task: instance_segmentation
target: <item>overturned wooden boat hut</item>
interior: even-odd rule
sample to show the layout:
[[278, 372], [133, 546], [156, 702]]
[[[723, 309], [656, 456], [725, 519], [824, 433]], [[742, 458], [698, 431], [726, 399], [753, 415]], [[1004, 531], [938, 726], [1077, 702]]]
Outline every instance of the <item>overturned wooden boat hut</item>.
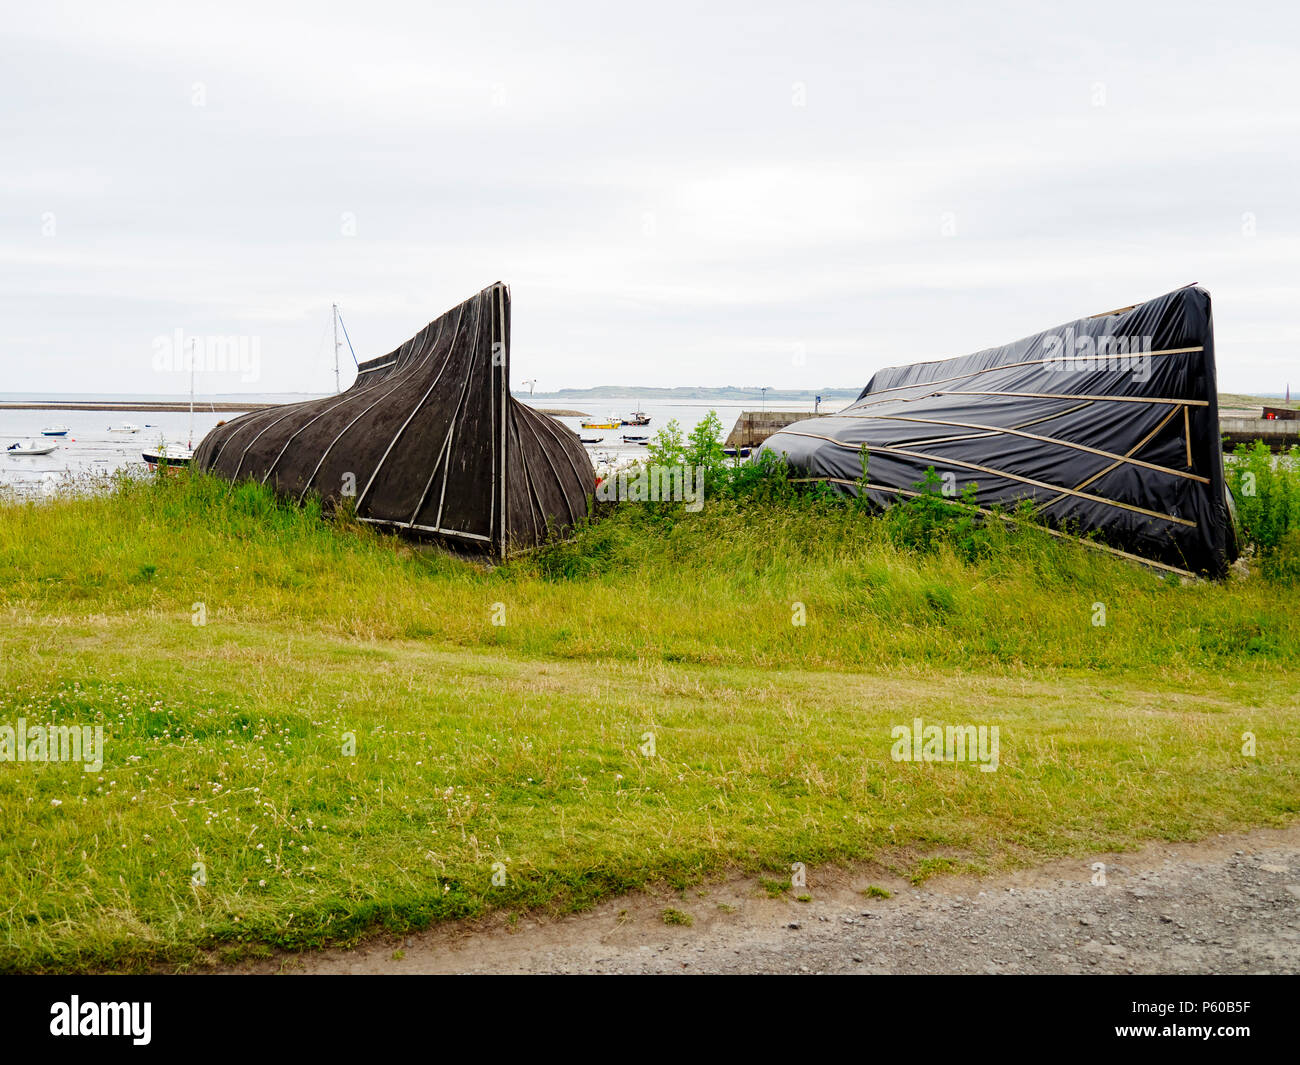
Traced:
[[752, 461], [769, 451], [785, 456], [796, 479], [824, 481], [847, 493], [863, 492], [880, 507], [917, 494], [930, 466], [936, 471], [939, 491], [955, 496], [973, 481], [975, 504], [986, 510], [1028, 498], [1055, 532], [1087, 536], [1095, 545], [1184, 573], [1222, 574], [1238, 553], [1220, 445], [1211, 302], [1206, 290], [1192, 285], [1138, 305], [1084, 318], [1006, 345], [951, 359], [890, 368], [877, 372], [853, 404], [836, 414], [790, 424], [767, 438]]
[[361, 363], [355, 383], [336, 396], [254, 411], [211, 430], [195, 451], [195, 465], [233, 480], [255, 479], [300, 502], [314, 492], [331, 505], [351, 496], [359, 521], [500, 556], [538, 545], [554, 532], [562, 532], [585, 516], [594, 486], [594, 467], [575, 433], [513, 398], [509, 393], [510, 303], [508, 287], [498, 282], [441, 316], [392, 353]]

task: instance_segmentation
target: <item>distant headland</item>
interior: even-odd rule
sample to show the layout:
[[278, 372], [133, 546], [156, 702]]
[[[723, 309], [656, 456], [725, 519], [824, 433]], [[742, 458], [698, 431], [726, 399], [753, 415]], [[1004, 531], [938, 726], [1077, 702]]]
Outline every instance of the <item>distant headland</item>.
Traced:
[[[765, 397], [767, 401], [780, 400], [812, 403], [818, 395], [824, 400], [855, 400], [861, 392], [861, 387], [846, 387], [809, 390], [768, 388], [764, 391], [763, 386], [688, 387], [663, 387], [602, 385], [584, 389], [566, 388], [553, 391], [535, 391], [530, 398], [593, 399], [635, 397], [650, 400], [668, 401], [677, 400], [699, 400], [741, 403]], [[525, 390], [516, 388], [513, 393], [522, 398], [531, 395]]]

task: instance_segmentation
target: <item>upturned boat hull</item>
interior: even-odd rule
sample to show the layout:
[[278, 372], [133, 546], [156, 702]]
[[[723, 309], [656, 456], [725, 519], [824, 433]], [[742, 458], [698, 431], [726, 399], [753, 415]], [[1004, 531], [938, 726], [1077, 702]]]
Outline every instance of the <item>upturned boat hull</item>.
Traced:
[[498, 282], [435, 320], [392, 353], [362, 363], [354, 385], [335, 396], [252, 412], [212, 430], [195, 451], [195, 466], [235, 480], [255, 479], [300, 502], [315, 493], [331, 507], [350, 498], [359, 520], [416, 537], [437, 540], [499, 556], [538, 545], [584, 518], [594, 486], [594, 469], [576, 433], [514, 399], [509, 392], [510, 304], [508, 287]]
[[[926, 489], [955, 497], [973, 483], [975, 504], [987, 510], [1030, 499], [1050, 528], [1176, 571], [1222, 575], [1238, 552], [1219, 439], [1211, 302], [1205, 290], [1189, 286], [1139, 305], [1082, 319], [1001, 347], [953, 359], [890, 368], [877, 372], [852, 406], [833, 415], [796, 422], [769, 437], [750, 461], [768, 452], [784, 455], [796, 478], [826, 482], [849, 494], [863, 493], [882, 508]], [[938, 482], [921, 489], [930, 467]]]

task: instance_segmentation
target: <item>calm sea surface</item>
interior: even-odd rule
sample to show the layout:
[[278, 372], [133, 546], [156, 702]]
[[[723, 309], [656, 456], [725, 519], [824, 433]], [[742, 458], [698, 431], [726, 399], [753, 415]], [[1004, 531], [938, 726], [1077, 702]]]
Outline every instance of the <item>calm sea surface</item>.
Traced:
[[[27, 495], [54, 479], [79, 478], [87, 474], [108, 474], [123, 468], [144, 470], [141, 451], [162, 441], [185, 444], [190, 434], [190, 414], [186, 411], [165, 413], [149, 412], [54, 410], [0, 410], [0, 485]], [[600, 438], [601, 442], [587, 446], [595, 461], [606, 451], [614, 459], [645, 452], [643, 447], [623, 443], [622, 435], [652, 435], [674, 418], [687, 433], [715, 409], [725, 438], [743, 409], [758, 409], [761, 404], [722, 404], [705, 400], [640, 404], [635, 396], [590, 400], [577, 401], [518, 397], [540, 408], [582, 409], [596, 421], [611, 415], [627, 417], [639, 407], [652, 418], [649, 427], [624, 427], [614, 430], [581, 430], [581, 418], [569, 417], [558, 419], [581, 436]], [[199, 401], [193, 417], [193, 439], [195, 446], [219, 420], [237, 418], [239, 414], [203, 412]], [[48, 456], [11, 456], [3, 452], [11, 443], [32, 440], [56, 444], [56, 450]], [[185, 403], [184, 398], [157, 396], [124, 397], [119, 395], [98, 397], [106, 401], [157, 400]], [[58, 424], [70, 427], [67, 438], [42, 438], [41, 429]], [[127, 422], [142, 426], [137, 434], [110, 433], [109, 427]], [[767, 403], [773, 409], [800, 409], [795, 405], [779, 400]], [[269, 402], [284, 402], [287, 396], [256, 397]], [[77, 395], [76, 401], [93, 402], [97, 397]], [[16, 395], [0, 395], [0, 400], [18, 400]]]

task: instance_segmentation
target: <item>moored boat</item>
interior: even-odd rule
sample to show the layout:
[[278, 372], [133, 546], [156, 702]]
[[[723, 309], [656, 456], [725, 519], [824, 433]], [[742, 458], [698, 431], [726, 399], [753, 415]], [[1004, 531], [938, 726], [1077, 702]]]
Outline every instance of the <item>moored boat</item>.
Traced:
[[41, 432], [43, 437], [65, 437], [70, 431], [70, 427], [60, 424], [43, 428]]
[[26, 445], [16, 442], [6, 449], [6, 454], [16, 456], [41, 456], [50, 454], [56, 449], [56, 445], [52, 444], [46, 445], [38, 444], [34, 441], [29, 441]]
[[109, 426], [108, 431], [118, 433], [135, 433], [139, 432], [141, 427], [134, 423], [127, 422], [114, 426]]
[[180, 444], [169, 444], [161, 441], [157, 447], [142, 450], [142, 457], [152, 471], [160, 467], [182, 467], [188, 465], [192, 458], [194, 453], [192, 449]]

